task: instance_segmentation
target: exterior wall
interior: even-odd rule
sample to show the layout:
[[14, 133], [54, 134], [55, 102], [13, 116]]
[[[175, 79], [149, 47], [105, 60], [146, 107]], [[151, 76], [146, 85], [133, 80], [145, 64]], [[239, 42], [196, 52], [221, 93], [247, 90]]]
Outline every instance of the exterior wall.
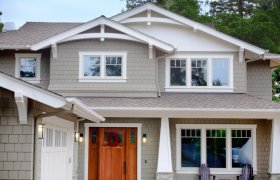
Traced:
[[[141, 179], [144, 180], [155, 180], [156, 178], [157, 165], [158, 157], [159, 137], [160, 133], [160, 119], [153, 119], [133, 118], [107, 118], [105, 122], [106, 123], [142, 123], [142, 134], [147, 134], [147, 143], [143, 144], [142, 143], [141, 155], [142, 153], [141, 164]], [[84, 180], [84, 162], [85, 154], [84, 156], [85, 151], [84, 146], [85, 148], [84, 142], [83, 144], [79, 144], [79, 148], [78, 155], [79, 163], [78, 172], [79, 176], [79, 180]], [[80, 122], [80, 132], [84, 133], [84, 124]], [[141, 138], [143, 137], [139, 137], [137, 138]]]
[[272, 73], [270, 67], [270, 63], [269, 61], [265, 61], [259, 60], [261, 61], [252, 62], [247, 64], [247, 68], [248, 74], [247, 78], [248, 84], [248, 94], [269, 100], [272, 100]]
[[[190, 175], [176, 174], [176, 124], [257, 124], [257, 138], [256, 136], [257, 142], [257, 167], [258, 173], [255, 177], [255, 179], [267, 179], [268, 177], [267, 173], [269, 166], [270, 149], [271, 129], [272, 125], [271, 121], [265, 120], [250, 120], [218, 119], [208, 119], [210, 120], [204, 119], [170, 119], [170, 131], [171, 141], [172, 155], [172, 159], [173, 167], [175, 172], [174, 176], [176, 180], [184, 180], [182, 179], [194, 180], [198, 179], [196, 175]], [[230, 179], [235, 180], [237, 175], [216, 175], [216, 179]]]
[[[76, 41], [64, 43], [58, 45], [58, 59], [51, 61], [51, 76], [49, 89], [68, 96], [156, 96], [155, 69], [155, 61], [148, 58], [148, 45], [144, 44], [127, 41], [117, 41], [105, 40], [104, 42], [100, 42], [100, 40], [85, 40], [81, 41]], [[98, 82], [78, 82], [79, 70], [79, 51], [127, 51], [127, 82], [122, 83]]]
[[0, 71], [10, 75], [15, 76], [15, 53], [41, 53], [42, 57], [41, 55], [41, 82], [38, 84], [33, 84], [35, 85], [43, 88], [46, 89], [48, 88], [49, 80], [50, 66], [49, 68], [50, 60], [50, 54], [49, 50], [45, 50], [36, 52], [24, 51], [11, 51], [3, 50], [5, 51], [0, 51]]
[[13, 94], [12, 92], [0, 88], [0, 101], [2, 101], [0, 107], [0, 116], [1, 120], [0, 125], [0, 179], [10, 180], [11, 179], [20, 179], [31, 180], [33, 175], [33, 151], [34, 125], [33, 127], [34, 120], [31, 112], [29, 113], [28, 122], [26, 125], [19, 124], [18, 117], [18, 113], [16, 105], [14, 101]]
[[[247, 75], [246, 64], [244, 63], [240, 63], [238, 57], [238, 53], [234, 53], [233, 68], [233, 82], [234, 92], [236, 92], [241, 93], [239, 92], [246, 93], [247, 91]], [[159, 67], [158, 75], [159, 79], [158, 80], [161, 91], [165, 91], [165, 70], [165, 59], [160, 59], [158, 62], [158, 69]], [[201, 54], [205, 54], [207, 52], [200, 52]], [[261, 77], [259, 74], [255, 76]], [[197, 54], [199, 52], [193, 52]]]

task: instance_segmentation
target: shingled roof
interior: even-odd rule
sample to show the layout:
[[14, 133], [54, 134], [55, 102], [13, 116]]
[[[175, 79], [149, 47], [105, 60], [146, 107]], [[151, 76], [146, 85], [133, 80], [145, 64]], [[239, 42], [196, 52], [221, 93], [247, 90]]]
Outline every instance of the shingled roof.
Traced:
[[138, 98], [118, 98], [84, 97], [79, 97], [77, 98], [90, 107], [95, 109], [102, 108], [115, 108], [113, 107], [122, 108], [163, 108], [200, 109], [243, 109], [270, 110], [280, 110], [280, 104], [271, 101], [256, 97], [245, 94], [233, 93], [214, 94], [206, 93], [162, 93], [162, 97]]
[[4, 49], [15, 48], [24, 49], [29, 49], [29, 46], [36, 43], [49, 38], [53, 36], [61, 33], [78, 26], [82, 24], [83, 23], [68, 23], [62, 22], [64, 23], [50, 22], [26, 22], [20, 29], [12, 31], [4, 32], [0, 33], [0, 48]]

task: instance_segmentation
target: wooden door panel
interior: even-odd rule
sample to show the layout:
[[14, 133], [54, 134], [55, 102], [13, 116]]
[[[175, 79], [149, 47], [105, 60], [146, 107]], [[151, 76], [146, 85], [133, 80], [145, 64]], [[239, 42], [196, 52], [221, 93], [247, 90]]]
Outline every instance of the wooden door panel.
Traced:
[[117, 148], [112, 148], [112, 170], [114, 173], [112, 177], [112, 180], [120, 180], [125, 179], [124, 174], [124, 160], [125, 162], [124, 153], [124, 147], [115, 147]]
[[126, 179], [131, 180], [136, 180], [137, 178], [137, 129], [135, 128], [128, 128], [126, 131], [126, 133], [128, 138], [126, 140], [126, 156], [127, 168]]
[[98, 140], [97, 138], [98, 134], [98, 129], [96, 128], [90, 128], [89, 131], [89, 146], [88, 157], [89, 155], [88, 164], [88, 179], [91, 180], [98, 180], [98, 148], [97, 144]]

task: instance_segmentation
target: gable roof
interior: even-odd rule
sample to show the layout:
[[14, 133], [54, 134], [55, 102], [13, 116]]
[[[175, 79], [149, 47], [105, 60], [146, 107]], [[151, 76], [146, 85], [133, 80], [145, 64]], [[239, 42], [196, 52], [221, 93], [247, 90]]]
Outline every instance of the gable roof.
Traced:
[[243, 49], [246, 49], [250, 51], [260, 55], [265, 54], [266, 50], [236, 38], [216, 30], [210, 27], [197, 22], [190, 19], [182, 16], [163, 8], [152, 3], [149, 2], [145, 4], [124, 12], [111, 17], [112, 20], [119, 22], [123, 20], [138, 14], [144, 11], [150, 10], [161, 14], [187, 26], [191, 26], [193, 29], [198, 30], [205, 33], [225, 41], [238, 46]]
[[67, 110], [71, 110], [73, 114], [76, 114], [77, 116], [85, 118], [90, 120], [96, 122], [104, 121], [104, 118], [92, 110], [87, 107], [87, 106], [77, 99], [75, 98], [66, 98], [62, 96], [51, 91], [46, 90], [41, 88], [22, 80], [6, 74], [0, 71], [0, 87], [2, 87], [9, 90], [14, 92], [15, 94], [18, 93], [25, 97], [32, 99], [47, 105], [54, 108], [61, 108]]
[[165, 51], [170, 52], [174, 51], [175, 48], [171, 45], [167, 43], [157, 39], [153, 37], [143, 33], [116, 22], [103, 16], [100, 17], [86, 23], [80, 25], [71, 29], [51, 37], [47, 39], [32, 45], [31, 46], [31, 50], [38, 50], [60, 42], [70, 37], [83, 32], [99, 25], [106, 25], [114, 28], [126, 34], [145, 42], [150, 45], [155, 46]]
[[39, 22], [26, 22], [20, 29], [12, 31], [4, 32], [0, 33], [0, 49], [30, 49], [31, 45], [39, 42], [66, 31], [82, 24], [83, 23], [61, 23]]

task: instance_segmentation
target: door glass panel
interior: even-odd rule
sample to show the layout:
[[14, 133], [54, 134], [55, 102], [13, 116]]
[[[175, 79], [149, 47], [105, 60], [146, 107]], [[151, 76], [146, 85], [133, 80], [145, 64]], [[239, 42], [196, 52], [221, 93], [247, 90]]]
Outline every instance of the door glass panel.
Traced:
[[253, 151], [253, 143], [251, 135], [251, 130], [232, 130], [232, 167], [234, 168], [238, 168], [243, 167], [244, 164], [251, 164], [252, 166], [253, 155], [252, 157]]
[[134, 129], [130, 129], [130, 144], [135, 144], [135, 130]]
[[208, 130], [206, 131], [207, 143], [207, 164], [212, 168], [226, 168], [226, 130], [220, 129], [216, 129], [214, 130]]
[[96, 144], [97, 142], [97, 136], [95, 128], [94, 130], [93, 128], [91, 136], [92, 138], [91, 137], [92, 143], [92, 144]]
[[104, 144], [106, 145], [108, 144], [108, 140], [113, 143], [116, 143], [117, 140], [118, 144], [122, 144], [123, 140], [123, 131], [121, 130], [105, 130], [104, 135]]

